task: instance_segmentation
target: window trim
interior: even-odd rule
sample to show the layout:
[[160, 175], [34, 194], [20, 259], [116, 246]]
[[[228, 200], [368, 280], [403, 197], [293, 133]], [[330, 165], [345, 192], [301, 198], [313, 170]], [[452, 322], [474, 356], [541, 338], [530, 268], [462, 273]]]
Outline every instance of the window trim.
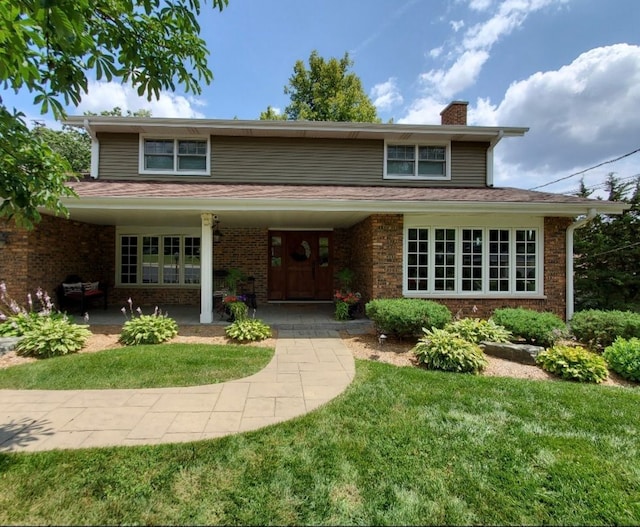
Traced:
[[[139, 134], [139, 165], [138, 170], [140, 174], [147, 174], [173, 176], [210, 176], [211, 172], [211, 139], [209, 135], [205, 137], [195, 136], [172, 136], [149, 134]], [[169, 170], [155, 169], [151, 169], [145, 168], [145, 142], [148, 140], [157, 140], [161, 141], [172, 140], [174, 145], [173, 152], [173, 169]], [[204, 170], [178, 170], [178, 146], [180, 141], [206, 141], [206, 165]]]
[[[403, 235], [403, 262], [402, 285], [403, 296], [413, 298], [547, 298], [544, 294], [544, 226], [542, 220], [520, 221], [514, 217], [500, 221], [481, 219], [477, 222], [462, 221], [453, 219], [435, 219], [431, 217], [428, 221], [413, 220], [404, 222]], [[455, 291], [434, 291], [435, 271], [435, 229], [455, 229], [456, 233], [455, 238], [456, 250], [455, 254], [456, 286]], [[483, 230], [482, 271], [482, 291], [462, 291], [462, 230]], [[509, 230], [509, 291], [489, 291], [489, 234], [490, 230]], [[428, 229], [428, 291], [408, 290], [408, 257], [409, 229]], [[517, 291], [516, 280], [517, 255], [516, 250], [516, 233], [520, 230], [536, 230], [536, 286], [534, 291]]]
[[[426, 142], [404, 141], [393, 141], [385, 139], [384, 144], [383, 169], [383, 179], [393, 180], [416, 181], [451, 181], [451, 141], [432, 141]], [[445, 172], [443, 176], [418, 175], [418, 170], [418, 151], [419, 147], [445, 147]], [[415, 158], [414, 171], [414, 175], [389, 174], [387, 170], [388, 164], [388, 150], [389, 146], [397, 146], [414, 146]]]
[[[116, 246], [116, 251], [115, 273], [114, 282], [116, 287], [129, 288], [161, 289], [172, 288], [201, 289], [202, 275], [200, 273], [200, 281], [196, 283], [188, 283], [184, 281], [185, 277], [185, 263], [184, 259], [185, 245], [185, 238], [201, 238], [201, 229], [185, 229], [180, 231], [145, 228], [128, 228], [117, 228], [115, 240]], [[162, 281], [162, 274], [159, 269], [158, 279], [158, 283], [146, 283], [142, 282], [143, 273], [142, 266], [143, 262], [142, 255], [144, 237], [157, 237], [160, 239], [159, 244], [159, 252], [162, 252], [163, 243], [162, 239], [166, 237], [179, 237], [181, 250], [180, 255], [180, 260], [179, 283], [166, 283]], [[122, 250], [121, 237], [123, 236], [138, 237], [137, 250], [137, 279], [136, 283], [124, 283], [121, 281], [122, 271]], [[202, 263], [202, 253], [201, 254], [201, 265]], [[202, 250], [202, 244], [199, 248]]]

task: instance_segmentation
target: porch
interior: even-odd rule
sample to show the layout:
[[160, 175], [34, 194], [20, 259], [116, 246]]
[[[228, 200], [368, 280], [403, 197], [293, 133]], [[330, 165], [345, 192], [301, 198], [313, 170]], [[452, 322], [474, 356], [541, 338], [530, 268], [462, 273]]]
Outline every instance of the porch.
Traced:
[[[334, 308], [333, 303], [291, 303], [265, 303], [259, 304], [256, 310], [249, 309], [249, 316], [258, 318], [276, 330], [346, 330], [352, 333], [365, 332], [370, 330], [373, 326], [371, 321], [362, 315], [353, 320], [343, 321], [335, 321], [334, 316]], [[162, 305], [158, 307], [177, 322], [178, 326], [195, 326], [200, 325], [200, 306], [178, 305]], [[89, 312], [89, 325], [94, 326], [122, 325], [126, 319], [121, 310], [123, 306], [115, 306], [111, 305], [107, 310], [93, 309]], [[225, 326], [229, 323], [215, 312], [212, 322], [208, 325]], [[77, 314], [71, 313], [75, 321], [80, 324], [84, 323], [83, 318]], [[143, 314], [152, 314], [154, 307], [142, 307]]]

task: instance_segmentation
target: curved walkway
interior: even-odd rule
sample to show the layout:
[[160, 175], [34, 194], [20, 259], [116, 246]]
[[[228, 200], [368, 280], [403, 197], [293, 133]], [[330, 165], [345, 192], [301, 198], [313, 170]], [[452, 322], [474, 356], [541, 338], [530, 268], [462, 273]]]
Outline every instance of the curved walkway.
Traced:
[[0, 390], [0, 451], [9, 452], [185, 442], [217, 437], [256, 429], [304, 414], [329, 401], [344, 391], [354, 378], [355, 369], [353, 356], [334, 330], [279, 330], [274, 358], [263, 370], [247, 378], [214, 385], [174, 388], [106, 390]]

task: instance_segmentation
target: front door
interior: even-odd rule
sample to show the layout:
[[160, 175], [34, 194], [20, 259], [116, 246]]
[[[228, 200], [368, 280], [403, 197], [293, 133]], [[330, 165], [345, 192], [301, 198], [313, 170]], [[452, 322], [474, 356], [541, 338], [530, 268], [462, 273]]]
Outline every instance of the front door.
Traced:
[[269, 300], [330, 300], [332, 296], [332, 282], [333, 278], [332, 265], [332, 233], [328, 231], [270, 231], [269, 236], [270, 265], [269, 280]]

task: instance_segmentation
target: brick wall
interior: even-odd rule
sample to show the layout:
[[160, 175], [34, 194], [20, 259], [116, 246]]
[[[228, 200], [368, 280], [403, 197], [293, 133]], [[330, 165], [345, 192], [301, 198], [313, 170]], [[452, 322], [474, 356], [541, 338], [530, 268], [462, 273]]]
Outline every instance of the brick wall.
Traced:
[[0, 279], [6, 282], [9, 293], [22, 304], [28, 292], [33, 292], [39, 287], [50, 294], [55, 303], [55, 290], [68, 274], [76, 274], [88, 281], [98, 280], [112, 282], [113, 268], [115, 257], [114, 248], [115, 232], [113, 227], [88, 224], [45, 215], [40, 223], [31, 231], [6, 224], [0, 228], [9, 230], [9, 243], [0, 250]]
[[440, 113], [441, 117], [441, 125], [467, 125], [467, 110], [468, 102], [464, 101], [453, 101]]

